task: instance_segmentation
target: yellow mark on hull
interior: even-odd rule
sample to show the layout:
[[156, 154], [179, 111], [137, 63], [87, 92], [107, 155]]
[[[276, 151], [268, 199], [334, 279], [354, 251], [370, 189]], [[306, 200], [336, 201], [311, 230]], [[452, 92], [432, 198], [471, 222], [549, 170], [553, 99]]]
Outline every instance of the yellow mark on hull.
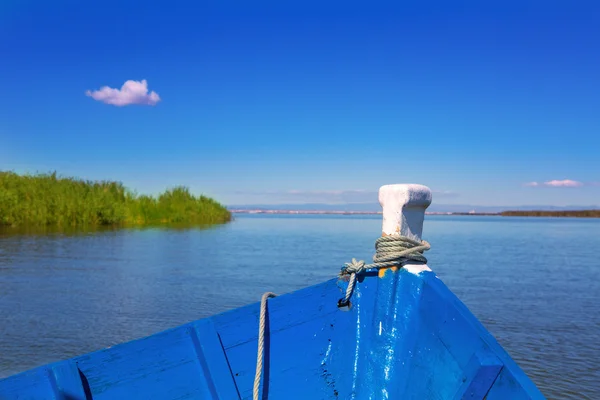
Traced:
[[397, 266], [391, 266], [393, 267], [382, 268], [378, 270], [378, 276], [379, 278], [383, 278], [385, 275], [387, 270], [391, 270], [393, 272], [399, 271]]

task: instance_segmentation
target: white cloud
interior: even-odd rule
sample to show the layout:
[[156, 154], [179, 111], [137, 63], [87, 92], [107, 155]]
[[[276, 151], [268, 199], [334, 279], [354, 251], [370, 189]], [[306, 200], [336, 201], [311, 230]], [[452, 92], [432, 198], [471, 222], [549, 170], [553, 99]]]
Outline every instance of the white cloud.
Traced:
[[524, 186], [535, 187], [543, 186], [548, 187], [579, 187], [585, 185], [581, 182], [567, 179], [565, 180], [553, 180], [541, 183], [535, 182], [529, 182], [524, 184]]
[[549, 181], [544, 183], [544, 185], [552, 187], [578, 187], [583, 185], [583, 183], [576, 181], [570, 180], [566, 179], [568, 180], [555, 180]]
[[98, 90], [93, 91], [87, 90], [85, 95], [91, 97], [95, 100], [117, 106], [122, 106], [134, 104], [149, 105], [155, 106], [160, 101], [160, 97], [156, 92], [152, 91], [148, 94], [148, 85], [146, 80], [139, 81], [127, 80], [120, 89], [111, 88], [107, 86], [102, 87]]

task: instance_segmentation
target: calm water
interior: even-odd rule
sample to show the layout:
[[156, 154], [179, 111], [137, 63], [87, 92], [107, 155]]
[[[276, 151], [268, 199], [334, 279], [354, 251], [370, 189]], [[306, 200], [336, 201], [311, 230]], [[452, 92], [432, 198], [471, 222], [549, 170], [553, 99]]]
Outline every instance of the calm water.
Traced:
[[[232, 308], [258, 301], [264, 291], [288, 292], [334, 277], [343, 263], [354, 257], [371, 260], [374, 241], [380, 233], [380, 216], [263, 216], [241, 215], [230, 225], [204, 230], [174, 230], [154, 229], [107, 231], [78, 234], [0, 234], [0, 377], [146, 335]], [[433, 245], [428, 253], [429, 265], [466, 304], [524, 369], [549, 399], [600, 399], [600, 220], [427, 216], [423, 237]]]

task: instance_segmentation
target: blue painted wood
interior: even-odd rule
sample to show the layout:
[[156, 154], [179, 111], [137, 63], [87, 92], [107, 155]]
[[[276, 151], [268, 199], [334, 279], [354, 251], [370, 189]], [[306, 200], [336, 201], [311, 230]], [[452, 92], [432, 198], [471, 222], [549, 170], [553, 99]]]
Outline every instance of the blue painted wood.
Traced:
[[532, 389], [527, 385], [523, 385], [523, 378], [518, 372], [516, 376], [507, 368], [503, 368], [495, 382], [494, 385], [487, 394], [486, 400], [502, 400], [506, 399], [517, 400], [524, 400], [537, 399], [542, 397], [535, 397], [532, 393]]
[[211, 319], [205, 319], [191, 324], [190, 334], [196, 353], [197, 357], [202, 369], [202, 373], [206, 381], [211, 394], [211, 398], [227, 400], [232, 400], [240, 398], [234, 379], [219, 336]]
[[[287, 295], [277, 297], [268, 301], [268, 315], [265, 334], [264, 379], [263, 391], [269, 399], [290, 398], [291, 394], [296, 398], [338, 399], [340, 389], [335, 379], [322, 362], [332, 341], [336, 340], [343, 328], [337, 325], [339, 318], [349, 320], [349, 316], [337, 309], [337, 302], [342, 294], [335, 279], [322, 284]], [[259, 303], [214, 316], [215, 325], [220, 333], [237, 386], [242, 399], [251, 399], [255, 372], [258, 330], [260, 308]], [[306, 380], [313, 384], [303, 384]]]
[[420, 340], [420, 322], [418, 316], [422, 281], [415, 275], [388, 271], [383, 277], [372, 280], [374, 284], [366, 285], [364, 281], [359, 287], [356, 304], [358, 312], [357, 319], [361, 321], [361, 329], [359, 341], [361, 346], [358, 350], [356, 378], [354, 394], [359, 398], [376, 398], [381, 399], [402, 397], [407, 391], [407, 387], [412, 384], [409, 379], [409, 372], [414, 366], [413, 353]]
[[30, 370], [14, 376], [6, 378], [0, 382], [0, 400], [24, 400], [47, 399], [54, 399], [56, 396], [56, 391], [53, 380], [53, 372], [51, 371], [52, 365], [49, 365]]
[[463, 379], [464, 383], [454, 397], [456, 400], [477, 399], [484, 399], [487, 395], [503, 367], [502, 363], [492, 352], [484, 351], [475, 352], [463, 372]]
[[[473, 353], [481, 348], [488, 348], [503, 363], [503, 369], [494, 386], [505, 381], [511, 386], [515, 397], [504, 397], [518, 399], [545, 399], [541, 392], [483, 325], [434, 273], [422, 273], [422, 278], [425, 282], [422, 297], [422, 303], [425, 309], [422, 314], [431, 322], [434, 331], [442, 338], [446, 347], [453, 353], [463, 369]], [[488, 400], [494, 391], [493, 386], [488, 395]]]
[[[519, 400], [524, 399], [535, 400], [544, 398], [532, 382], [458, 298], [431, 271], [415, 275], [402, 269], [396, 273], [388, 272], [384, 277], [364, 276], [357, 283], [350, 310], [342, 311], [337, 308], [337, 301], [342, 295], [346, 284], [335, 279], [269, 300], [266, 331], [262, 399], [287, 399], [291, 398], [330, 399], [412, 398], [438, 400], [455, 399]], [[259, 315], [259, 302], [144, 338], [21, 373], [0, 381], [0, 400], [29, 399], [101, 400], [108, 399], [251, 399], [256, 359]]]
[[57, 400], [87, 399], [91, 398], [91, 394], [85, 378], [73, 360], [68, 360], [56, 364], [49, 369], [49, 378]]

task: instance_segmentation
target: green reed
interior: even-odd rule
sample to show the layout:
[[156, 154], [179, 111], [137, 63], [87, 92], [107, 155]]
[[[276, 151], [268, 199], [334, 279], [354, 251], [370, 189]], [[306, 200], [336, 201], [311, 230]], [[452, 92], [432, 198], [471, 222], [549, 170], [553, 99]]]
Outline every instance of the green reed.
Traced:
[[123, 225], [181, 224], [200, 225], [229, 222], [232, 216], [227, 209], [213, 199], [203, 196], [193, 196], [186, 187], [176, 187], [168, 190], [156, 197], [137, 194], [123, 186], [120, 182], [82, 180], [70, 177], [58, 177], [56, 173], [31, 175], [20, 175], [13, 172], [0, 171], [0, 225], [11, 226], [78, 226]]

